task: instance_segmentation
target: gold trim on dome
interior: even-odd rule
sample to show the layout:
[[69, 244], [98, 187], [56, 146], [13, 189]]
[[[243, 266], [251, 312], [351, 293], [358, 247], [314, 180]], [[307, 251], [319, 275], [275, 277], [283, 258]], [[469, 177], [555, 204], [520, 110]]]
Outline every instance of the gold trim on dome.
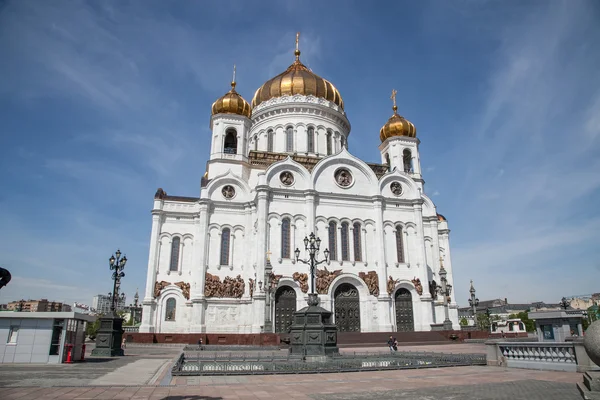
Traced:
[[234, 64], [233, 77], [231, 84], [231, 90], [212, 104], [212, 115], [220, 114], [222, 113], [243, 115], [250, 118], [251, 112], [252, 111], [249, 103], [240, 95], [239, 95], [235, 89], [236, 83], [235, 76], [236, 72], [236, 68]]
[[386, 124], [381, 128], [380, 133], [380, 139], [382, 143], [388, 138], [397, 136], [416, 137], [416, 127], [409, 121], [397, 113], [396, 97], [397, 91], [393, 88], [391, 98], [393, 102], [393, 114]]
[[344, 104], [341, 95], [332, 83], [310, 71], [300, 60], [299, 39], [299, 33], [296, 34], [295, 60], [293, 64], [288, 67], [286, 71], [269, 80], [265, 83], [256, 91], [252, 101], [253, 108], [270, 99], [283, 96], [302, 95], [310, 95], [330, 101], [336, 104], [344, 110]]

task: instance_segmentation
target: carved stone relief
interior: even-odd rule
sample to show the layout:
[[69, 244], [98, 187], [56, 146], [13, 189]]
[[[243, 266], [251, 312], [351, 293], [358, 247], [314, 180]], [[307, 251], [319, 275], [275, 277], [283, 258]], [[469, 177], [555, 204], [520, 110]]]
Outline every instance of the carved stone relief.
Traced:
[[325, 268], [322, 270], [317, 270], [316, 275], [316, 290], [318, 294], [327, 294], [329, 288], [333, 280], [342, 273], [342, 269], [330, 272]]
[[301, 290], [303, 293], [307, 293], [309, 288], [308, 285], [308, 275], [305, 273], [301, 273], [295, 272], [292, 277], [294, 281], [296, 281], [300, 286]]
[[394, 280], [391, 276], [389, 276], [387, 284], [387, 288], [388, 294], [392, 294], [394, 290], [396, 285], [399, 281], [399, 278], [398, 280]]
[[222, 190], [222, 194], [224, 198], [229, 199], [233, 198], [235, 195], [235, 191], [234, 187], [230, 185], [225, 185]]
[[216, 322], [225, 324], [230, 323], [228, 324], [237, 322], [238, 318], [238, 311], [237, 307], [225, 306], [209, 305], [207, 308], [207, 318], [209, 322]]
[[227, 277], [221, 282], [220, 278], [207, 272], [206, 275], [204, 293], [205, 297], [217, 297], [221, 298], [225, 297], [234, 298], [241, 298], [245, 291], [245, 283], [239, 274], [236, 278]]
[[399, 196], [401, 195], [403, 191], [402, 186], [399, 182], [392, 182], [390, 186], [390, 189], [393, 194], [397, 196]]
[[353, 180], [353, 178], [349, 170], [345, 168], [339, 168], [339, 169], [335, 171], [334, 175], [335, 181], [336, 179], [337, 184], [343, 187], [348, 187], [352, 184]]
[[280, 174], [280, 180], [283, 185], [289, 186], [293, 184], [294, 182], [294, 177], [292, 173], [288, 171], [285, 171]]
[[368, 273], [362, 272], [359, 273], [359, 277], [364, 281], [367, 286], [369, 290], [369, 293], [374, 296], [378, 297], [380, 292], [379, 290], [378, 275], [376, 271], [369, 271]]
[[179, 287], [182, 291], [183, 296], [188, 300], [190, 299], [190, 284], [182, 281], [180, 282], [175, 283], [175, 285]]
[[154, 296], [155, 298], [159, 297], [163, 289], [169, 285], [171, 283], [164, 281], [159, 282], [157, 281], [154, 286]]
[[412, 282], [415, 287], [415, 289], [419, 295], [422, 295], [423, 293], [423, 287], [421, 283], [420, 279], [415, 277], [411, 282]]

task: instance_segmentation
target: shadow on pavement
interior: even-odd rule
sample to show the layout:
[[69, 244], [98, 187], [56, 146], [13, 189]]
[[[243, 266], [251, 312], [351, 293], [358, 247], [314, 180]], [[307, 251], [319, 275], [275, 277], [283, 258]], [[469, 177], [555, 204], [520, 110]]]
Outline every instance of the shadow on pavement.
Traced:
[[223, 400], [223, 398], [221, 397], [198, 396], [196, 395], [184, 395], [182, 396], [168, 396], [161, 399], [162, 400]]

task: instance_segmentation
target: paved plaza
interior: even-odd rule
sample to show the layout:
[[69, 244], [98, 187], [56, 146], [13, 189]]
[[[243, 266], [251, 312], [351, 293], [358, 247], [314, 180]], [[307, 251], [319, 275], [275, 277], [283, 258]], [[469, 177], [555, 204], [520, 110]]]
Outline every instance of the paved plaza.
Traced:
[[[575, 383], [582, 381], [582, 374], [574, 373], [514, 369], [481, 366], [325, 374], [311, 374], [199, 377], [171, 377], [170, 370], [172, 363], [179, 354], [182, 346], [167, 347], [155, 346], [130, 346], [125, 357], [103, 360], [93, 359], [81, 364], [41, 365], [0, 365], [0, 399], [128, 399], [201, 400], [234, 399], [304, 399], [327, 400], [350, 399], [358, 400], [414, 399], [423, 400], [494, 399], [529, 399], [560, 400], [580, 399]], [[414, 346], [403, 348], [403, 351], [428, 351], [462, 353], [482, 353], [483, 345], [457, 344], [444, 346]], [[367, 349], [344, 349], [344, 351], [363, 351]]]

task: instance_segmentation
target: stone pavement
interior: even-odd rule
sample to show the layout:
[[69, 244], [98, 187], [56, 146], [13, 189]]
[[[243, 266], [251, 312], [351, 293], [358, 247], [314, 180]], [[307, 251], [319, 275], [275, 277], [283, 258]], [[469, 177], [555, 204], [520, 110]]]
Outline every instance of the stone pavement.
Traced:
[[[575, 384], [582, 381], [582, 374], [576, 373], [514, 369], [498, 367], [480, 366], [325, 374], [272, 375], [204, 377], [171, 377], [169, 367], [180, 352], [180, 348], [166, 348], [149, 346], [127, 349], [128, 356], [101, 362], [98, 360], [83, 364], [41, 365], [0, 365], [0, 399], [154, 399], [173, 400], [304, 399], [327, 400], [349, 399], [359, 400], [415, 399], [422, 400], [479, 399], [486, 400], [515, 399], [574, 400], [580, 398]], [[443, 348], [439, 346], [419, 346], [409, 350], [422, 351], [480, 353], [480, 349], [470, 344]], [[351, 349], [359, 352], [368, 349]]]

